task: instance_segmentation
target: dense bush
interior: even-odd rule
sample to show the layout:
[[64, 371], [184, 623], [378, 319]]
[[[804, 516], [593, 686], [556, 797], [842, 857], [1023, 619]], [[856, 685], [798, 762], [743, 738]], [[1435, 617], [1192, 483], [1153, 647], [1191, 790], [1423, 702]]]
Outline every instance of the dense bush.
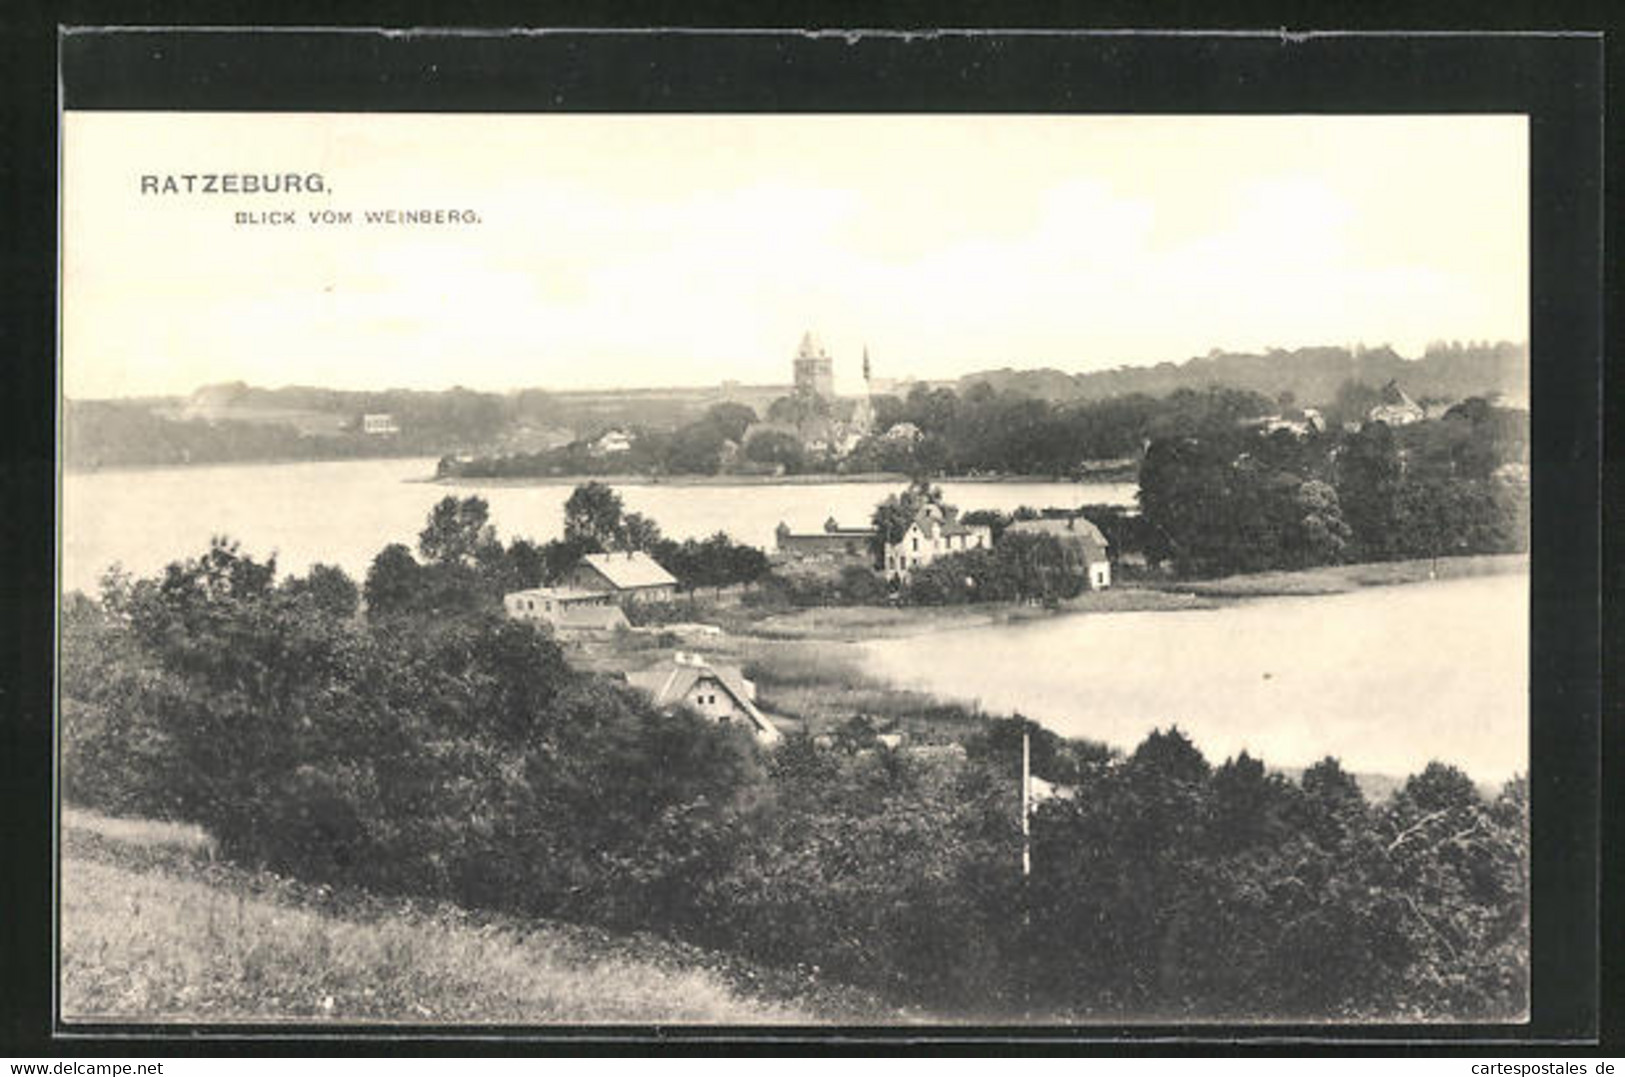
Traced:
[[1290, 569], [1349, 561], [1517, 551], [1527, 548], [1528, 487], [1516, 476], [1527, 455], [1526, 416], [1470, 399], [1439, 418], [1392, 428], [1376, 421], [1356, 430], [1297, 435], [1289, 431], [1236, 428], [1158, 439], [1148, 447], [1140, 474], [1140, 498], [1149, 553], [1190, 575]]
[[792, 566], [781, 567], [760, 580], [757, 586], [744, 596], [744, 604], [755, 607], [788, 607], [797, 608], [831, 606], [876, 605], [888, 602], [893, 596], [887, 584], [877, 573], [862, 565], [846, 565], [835, 571], [798, 571]]
[[80, 602], [65, 633], [65, 761], [70, 795], [97, 806], [178, 816], [209, 826], [228, 855], [295, 874], [529, 911], [581, 912], [608, 883], [604, 866], [623, 856], [668, 809], [720, 810], [750, 781], [757, 751], [748, 736], [682, 713], [664, 716], [628, 687], [572, 671], [553, 642], [530, 626], [479, 610], [459, 616], [391, 617], [364, 623], [332, 612], [306, 590], [271, 586], [273, 565], [256, 563], [225, 543], [216, 543], [204, 558], [172, 565], [161, 580], [114, 583], [100, 612]]

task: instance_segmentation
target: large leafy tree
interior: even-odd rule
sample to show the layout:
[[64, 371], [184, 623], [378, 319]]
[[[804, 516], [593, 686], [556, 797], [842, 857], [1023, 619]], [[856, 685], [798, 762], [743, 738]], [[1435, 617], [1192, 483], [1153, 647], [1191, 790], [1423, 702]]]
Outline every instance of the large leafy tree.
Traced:
[[496, 542], [494, 529], [489, 520], [489, 506], [485, 499], [476, 495], [465, 498], [447, 496], [434, 506], [419, 537], [418, 547], [421, 554], [434, 564], [471, 566], [483, 555], [487, 555]]
[[359, 605], [360, 593], [355, 583], [341, 567], [316, 562], [303, 577], [287, 577], [280, 586], [284, 591], [293, 595], [307, 595], [315, 606], [330, 615], [340, 618], [354, 616]]
[[613, 548], [619, 540], [622, 525], [623, 505], [621, 498], [609, 485], [595, 481], [576, 486], [564, 506], [564, 538], [566, 542], [591, 543], [602, 549]]
[[723, 437], [736, 443], [742, 442], [747, 429], [759, 421], [755, 411], [747, 405], [733, 402], [722, 402], [709, 408], [704, 417], [704, 421], [714, 427]]
[[395, 543], [387, 546], [374, 557], [364, 582], [363, 591], [368, 617], [390, 616], [412, 609], [420, 584], [422, 569], [406, 545]]

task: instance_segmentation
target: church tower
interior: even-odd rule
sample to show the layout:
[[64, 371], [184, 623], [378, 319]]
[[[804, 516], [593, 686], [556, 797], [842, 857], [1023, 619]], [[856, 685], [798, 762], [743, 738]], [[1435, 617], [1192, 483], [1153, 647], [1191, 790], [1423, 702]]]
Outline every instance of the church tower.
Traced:
[[870, 355], [866, 343], [863, 348], [862, 359], [863, 392], [858, 400], [853, 414], [852, 425], [855, 432], [861, 435], [867, 435], [873, 431], [874, 417], [872, 401], [872, 375]]
[[827, 400], [834, 399], [833, 363], [822, 343], [812, 331], [806, 331], [795, 356], [793, 367], [795, 391], [799, 394], [817, 395]]

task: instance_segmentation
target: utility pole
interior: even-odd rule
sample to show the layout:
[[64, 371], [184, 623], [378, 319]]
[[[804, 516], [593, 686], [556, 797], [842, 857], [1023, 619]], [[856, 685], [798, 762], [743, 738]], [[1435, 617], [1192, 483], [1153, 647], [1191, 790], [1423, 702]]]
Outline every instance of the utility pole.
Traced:
[[1031, 811], [1030, 732], [1024, 722], [1022, 739], [1021, 798], [1022, 865], [1021, 899], [1022, 911], [1021, 947], [1023, 952], [1023, 969], [1021, 975], [1022, 998], [1024, 1015], [1030, 1018], [1032, 1009], [1031, 999], [1034, 957], [1032, 944], [1030, 878], [1031, 869], [1030, 817]]
[[1022, 850], [1022, 875], [1025, 880], [1031, 875], [1030, 826], [1030, 733], [1024, 726], [1022, 744], [1021, 805]]

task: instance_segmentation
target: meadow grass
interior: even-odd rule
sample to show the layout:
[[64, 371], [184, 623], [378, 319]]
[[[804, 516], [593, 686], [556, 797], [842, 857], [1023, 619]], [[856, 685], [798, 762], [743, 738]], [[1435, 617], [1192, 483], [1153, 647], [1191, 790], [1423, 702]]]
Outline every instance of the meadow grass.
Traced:
[[838, 986], [787, 988], [784, 975], [752, 968], [723, 955], [649, 937], [617, 935], [587, 927], [475, 914], [452, 907], [358, 900], [354, 916], [337, 910], [347, 901], [327, 890], [211, 862], [207, 836], [193, 828], [69, 811], [61, 878], [61, 995], [63, 1019], [72, 1022], [349, 1022], [426, 1024], [746, 1024], [899, 1019], [872, 999], [849, 999]]
[[1363, 563], [1327, 566], [1309, 569], [1241, 574], [1209, 580], [1186, 580], [1168, 586], [1206, 598], [1241, 598], [1302, 595], [1307, 596], [1344, 593], [1365, 587], [1385, 586], [1523, 572], [1528, 572], [1529, 562], [1526, 554], [1495, 554]]

